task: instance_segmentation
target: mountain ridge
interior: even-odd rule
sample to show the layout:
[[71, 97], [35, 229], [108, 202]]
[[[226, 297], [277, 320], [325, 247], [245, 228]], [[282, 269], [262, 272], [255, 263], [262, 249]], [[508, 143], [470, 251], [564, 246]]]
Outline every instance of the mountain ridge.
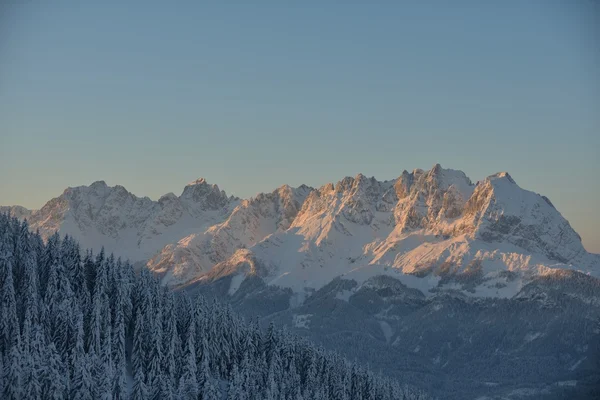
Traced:
[[68, 189], [37, 211], [30, 211], [19, 207], [1, 208], [28, 220], [45, 238], [57, 230], [75, 236], [87, 247], [98, 249], [103, 246], [121, 256], [145, 263], [150, 270], [162, 276], [164, 284], [174, 286], [219, 275], [218, 270], [235, 273], [234, 265], [255, 265], [249, 271], [261, 270], [262, 275], [271, 284], [288, 287], [297, 292], [317, 290], [335, 277], [372, 270], [409, 276], [427, 277], [435, 285], [469, 281], [468, 287], [479, 294], [497, 295], [490, 288], [499, 286], [498, 295], [507, 296], [516, 294], [504, 272], [516, 273], [524, 279], [554, 268], [577, 269], [597, 277], [600, 266], [600, 256], [589, 253], [584, 249], [579, 236], [547, 197], [522, 189], [507, 172], [496, 173], [475, 184], [461, 171], [443, 168], [438, 163], [429, 171], [420, 170], [405, 171], [396, 179], [381, 181], [361, 174], [324, 185], [317, 189], [302, 185], [297, 188], [284, 185], [269, 193], [262, 193], [245, 200], [230, 196], [201, 177], [185, 186], [180, 196], [170, 193], [162, 196], [156, 201], [134, 195], [119, 185], [110, 187], [103, 181]]

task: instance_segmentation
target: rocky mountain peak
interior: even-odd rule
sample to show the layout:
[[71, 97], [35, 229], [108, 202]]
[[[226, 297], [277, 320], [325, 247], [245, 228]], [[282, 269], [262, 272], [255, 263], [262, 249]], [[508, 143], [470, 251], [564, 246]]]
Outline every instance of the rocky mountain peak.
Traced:
[[437, 162], [429, 172], [430, 174], [435, 175], [440, 174], [442, 172], [442, 168], [440, 164], [438, 163]]
[[415, 173], [409, 173], [408, 171], [404, 170], [401, 175], [396, 181], [395, 186], [395, 191], [398, 199], [402, 199], [406, 197], [410, 192], [411, 187], [414, 181]]
[[406, 232], [413, 229], [426, 228], [432, 228], [444, 220], [456, 218], [461, 215], [465, 204], [472, 194], [474, 187], [469, 178], [461, 171], [442, 168], [440, 164], [435, 164], [430, 171], [415, 170], [411, 173], [405, 172], [397, 179], [394, 187], [399, 201], [394, 213], [401, 232]]
[[[101, 189], [108, 188], [108, 186], [104, 180], [100, 180], [93, 182], [89, 187], [89, 188], [94, 189]], [[80, 187], [82, 187], [81, 185]]]
[[185, 202], [197, 205], [204, 210], [217, 210], [223, 208], [230, 202], [237, 199], [232, 197], [231, 198], [226, 195], [225, 191], [219, 189], [219, 187], [215, 184], [209, 184], [204, 178], [200, 178], [186, 185], [179, 199]]
[[186, 186], [204, 185], [207, 185], [208, 183], [206, 179], [202, 177], [201, 177], [197, 179], [188, 183]]
[[164, 204], [173, 202], [177, 200], [178, 198], [174, 193], [170, 192], [160, 197], [158, 201], [160, 204]]
[[327, 183], [319, 188], [315, 194], [325, 193], [327, 192], [331, 192], [335, 190], [335, 187], [333, 183]]
[[487, 178], [490, 180], [501, 179], [505, 179], [509, 182], [513, 184], [517, 184], [508, 172], [499, 172]]
[[509, 174], [504, 171], [490, 176], [476, 187], [473, 194], [465, 206], [463, 222], [464, 231], [473, 232], [476, 237], [488, 242], [507, 242], [529, 251], [543, 254], [550, 259], [565, 263], [577, 262], [578, 258], [586, 253], [581, 242], [581, 238], [572, 228], [568, 222], [554, 207], [549, 199], [536, 193], [520, 188]]

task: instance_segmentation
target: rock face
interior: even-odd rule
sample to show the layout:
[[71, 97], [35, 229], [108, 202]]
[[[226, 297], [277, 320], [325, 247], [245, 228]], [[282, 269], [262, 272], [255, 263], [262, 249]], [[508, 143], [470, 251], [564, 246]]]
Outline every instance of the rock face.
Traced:
[[228, 197], [225, 192], [219, 189], [217, 185], [209, 185], [204, 178], [199, 178], [199, 179], [186, 185], [179, 199], [186, 207], [190, 214], [200, 215], [209, 210], [217, 211], [227, 207], [233, 199]]
[[394, 215], [400, 232], [406, 232], [419, 228], [434, 229], [443, 222], [459, 217], [462, 213], [466, 202], [473, 192], [473, 186], [469, 178], [461, 171], [447, 170], [442, 169], [440, 165], [436, 164], [433, 169], [427, 172], [416, 170], [409, 174], [405, 171], [395, 184], [398, 201], [395, 208]]

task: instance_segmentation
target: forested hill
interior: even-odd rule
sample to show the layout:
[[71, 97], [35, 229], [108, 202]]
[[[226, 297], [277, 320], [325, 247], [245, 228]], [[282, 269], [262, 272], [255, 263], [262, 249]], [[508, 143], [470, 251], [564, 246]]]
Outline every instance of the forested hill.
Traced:
[[340, 400], [361, 399], [426, 399], [424, 395], [354, 364], [272, 326], [265, 333], [260, 330], [257, 323], [246, 323], [227, 307], [199, 297], [192, 300], [184, 295], [176, 295], [159, 284], [145, 268], [136, 276], [131, 265], [103, 252], [95, 255], [88, 251], [83, 255], [78, 243], [70, 237], [61, 238], [56, 233], [44, 243], [39, 234], [30, 233], [27, 223], [0, 213], [0, 280], [1, 294], [0, 337], [0, 397], [7, 400], [36, 399], [330, 399]]

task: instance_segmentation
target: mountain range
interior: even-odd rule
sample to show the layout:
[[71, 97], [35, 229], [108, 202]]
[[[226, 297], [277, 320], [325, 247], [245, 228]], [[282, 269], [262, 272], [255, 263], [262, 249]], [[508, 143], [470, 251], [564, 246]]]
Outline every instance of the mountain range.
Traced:
[[161, 276], [165, 285], [178, 286], [231, 274], [259, 274], [267, 283], [293, 289], [299, 300], [341, 275], [361, 280], [380, 274], [390, 275], [420, 290], [461, 289], [474, 296], [493, 297], [512, 297], [534, 276], [550, 274], [559, 269], [574, 269], [597, 277], [600, 271], [600, 255], [586, 253], [579, 236], [546, 197], [520, 188], [508, 173], [497, 173], [474, 185], [464, 172], [442, 168], [438, 163], [430, 170], [404, 171], [396, 180], [380, 181], [360, 174], [316, 189], [303, 185], [295, 189], [286, 185], [246, 200], [231, 196], [201, 178], [185, 186], [180, 196], [170, 193], [155, 201], [135, 196], [121, 186], [108, 187], [104, 181], [65, 190], [62, 195], [49, 201], [39, 210], [28, 210], [19, 206], [8, 207], [13, 215], [28, 219], [31, 228], [46, 238], [57, 231], [77, 238], [83, 247], [113, 252], [134, 262], [142, 263]]
[[233, 197], [201, 178], [185, 186], [180, 196], [170, 193], [155, 201], [135, 196], [121, 186], [108, 187], [103, 181], [68, 189], [36, 211], [17, 206], [0, 208], [28, 221], [31, 228], [47, 238], [57, 231], [75, 237], [83, 247], [110, 251], [156, 273], [165, 285], [190, 293], [200, 293], [223, 300], [248, 317], [258, 316], [264, 326], [273, 321], [347, 356], [370, 364], [374, 369], [415, 384], [439, 397], [452, 399], [587, 398], [600, 394], [600, 278], [600, 255], [586, 252], [579, 236], [547, 197], [522, 189], [508, 173], [502, 171], [474, 184], [462, 171], [444, 169], [438, 163], [430, 170], [403, 171], [397, 179], [381, 181], [360, 174], [317, 188], [284, 186], [248, 199]]

